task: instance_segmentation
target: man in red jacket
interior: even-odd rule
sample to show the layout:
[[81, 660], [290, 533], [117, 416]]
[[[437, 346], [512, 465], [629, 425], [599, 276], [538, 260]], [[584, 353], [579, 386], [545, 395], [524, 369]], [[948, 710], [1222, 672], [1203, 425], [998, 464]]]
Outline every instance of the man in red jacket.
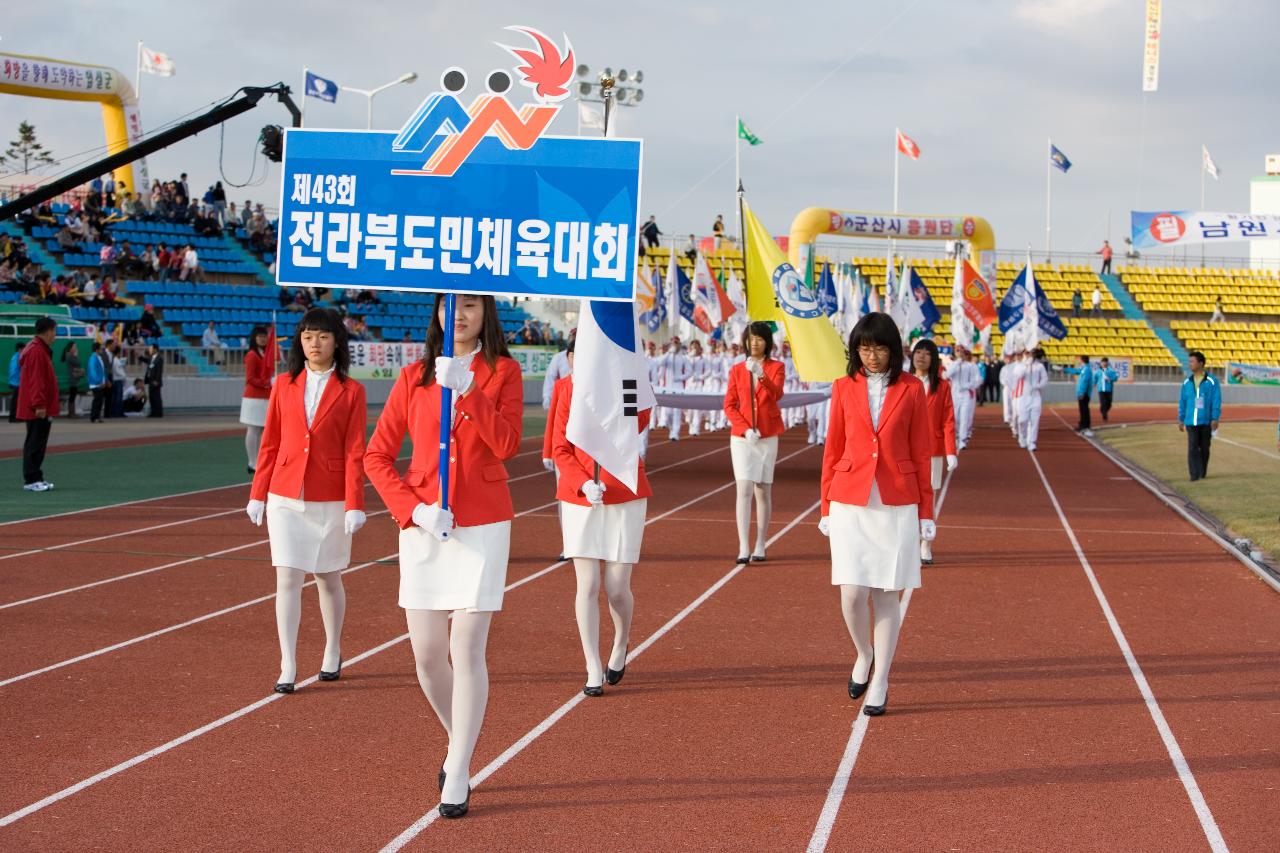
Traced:
[[51, 427], [51, 415], [59, 410], [59, 393], [52, 360], [52, 344], [56, 336], [56, 321], [48, 317], [40, 317], [35, 324], [35, 338], [23, 349], [20, 361], [20, 379], [17, 411], [19, 419], [26, 422], [26, 435], [23, 452], [24, 489], [33, 492], [44, 492], [52, 489], [54, 485], [44, 479], [42, 468]]

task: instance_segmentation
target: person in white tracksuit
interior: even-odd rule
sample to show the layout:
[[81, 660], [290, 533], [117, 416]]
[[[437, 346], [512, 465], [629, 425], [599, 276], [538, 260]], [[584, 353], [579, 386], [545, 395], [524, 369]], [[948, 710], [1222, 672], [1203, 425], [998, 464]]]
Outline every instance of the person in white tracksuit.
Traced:
[[[656, 352], [656, 344], [652, 341], [648, 341], [646, 348], [646, 359], [648, 366], [648, 375], [651, 388], [657, 389], [662, 386], [661, 356]], [[646, 457], [649, 440], [649, 433], [652, 425], [663, 417], [664, 409], [656, 406], [652, 418], [640, 435], [640, 455], [642, 460]]]
[[[687, 359], [690, 367], [690, 374], [685, 386], [687, 390], [700, 392], [706, 389], [706, 384], [709, 365], [707, 356], [703, 354], [701, 341], [693, 340], [689, 344]], [[688, 423], [690, 436], [696, 436], [701, 434], [703, 412], [695, 408], [687, 410], [686, 416]]]
[[1021, 412], [1019, 398], [1025, 383], [1022, 381], [1025, 377], [1027, 365], [1023, 358], [1023, 351], [1017, 350], [1011, 353], [1012, 360], [1002, 373], [1002, 379], [1005, 374], [1008, 374], [1007, 396], [1010, 406], [1010, 427], [1014, 438], [1021, 441], [1020, 432], [1020, 420]]
[[1048, 383], [1048, 373], [1043, 361], [1045, 352], [1038, 347], [1033, 353], [1024, 353], [1024, 373], [1018, 378], [1021, 385], [1018, 401], [1019, 407], [1019, 446], [1035, 452], [1042, 405], [1042, 390]]
[[[692, 372], [690, 360], [684, 352], [678, 337], [673, 337], [662, 360], [665, 387], [674, 391], [684, 390]], [[676, 407], [669, 407], [666, 411], [670, 441], [679, 441], [683, 414], [683, 409]]]
[[965, 449], [971, 435], [977, 389], [982, 381], [976, 366], [970, 362], [970, 352], [962, 346], [958, 345], [954, 348], [956, 354], [947, 377], [951, 384], [957, 431], [957, 443], [959, 451]]
[[1001, 388], [1001, 395], [1003, 411], [1003, 420], [1015, 432], [1012, 399], [1010, 395], [1010, 381], [1012, 377], [1011, 366], [1014, 360], [1011, 354], [1006, 354], [1003, 358], [1003, 367], [999, 374], [999, 381]]

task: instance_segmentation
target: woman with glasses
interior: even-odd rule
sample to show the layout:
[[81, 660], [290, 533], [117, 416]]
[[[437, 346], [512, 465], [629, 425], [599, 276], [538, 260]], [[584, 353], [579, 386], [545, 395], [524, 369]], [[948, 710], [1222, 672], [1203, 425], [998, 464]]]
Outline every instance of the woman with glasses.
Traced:
[[[730, 449], [737, 490], [736, 516], [739, 545], [737, 564], [764, 561], [771, 508], [771, 488], [778, 447], [778, 436], [785, 430], [779, 405], [786, 379], [784, 363], [772, 358], [773, 346], [772, 329], [766, 322], [750, 323], [744, 334], [743, 347], [749, 356], [730, 370], [724, 410], [732, 426]], [[749, 550], [750, 513], [753, 494], [756, 502], [757, 534], [754, 550]]]
[[830, 538], [833, 584], [840, 587], [842, 609], [857, 655], [847, 690], [854, 701], [866, 694], [862, 712], [869, 717], [884, 714], [887, 703], [888, 678], [900, 626], [899, 592], [920, 586], [921, 541], [934, 539], [933, 494], [930, 478], [932, 435], [923, 384], [902, 375], [902, 341], [896, 323], [886, 314], [874, 312], [862, 317], [849, 336], [847, 374], [833, 384], [828, 436], [821, 471], [822, 516], [818, 529]]

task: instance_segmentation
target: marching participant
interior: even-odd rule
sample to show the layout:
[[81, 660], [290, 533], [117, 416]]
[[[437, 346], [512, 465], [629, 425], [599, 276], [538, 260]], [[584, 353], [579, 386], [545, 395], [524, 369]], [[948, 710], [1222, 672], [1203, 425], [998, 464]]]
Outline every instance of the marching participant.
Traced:
[[365, 523], [363, 460], [367, 418], [365, 389], [349, 375], [348, 333], [336, 312], [313, 307], [300, 320], [288, 353], [288, 366], [271, 390], [247, 514], [256, 526], [266, 518], [277, 580], [276, 613], [282, 667], [274, 691], [286, 694], [293, 693], [297, 674], [296, 647], [300, 620], [302, 587], [307, 573], [314, 573], [327, 640], [319, 680], [338, 681], [342, 668], [341, 637], [346, 601], [340, 573], [349, 566], [352, 537]]
[[[692, 391], [701, 391], [705, 389], [709, 366], [707, 361], [707, 357], [703, 354], [701, 342], [695, 339], [690, 341], [688, 359], [690, 370], [686, 388]], [[701, 431], [702, 411], [696, 408], [691, 408], [684, 413], [689, 422], [689, 436], [695, 436], [700, 435]]]
[[[923, 385], [901, 375], [901, 337], [895, 322], [886, 314], [874, 311], [861, 318], [850, 334], [848, 372], [834, 383], [829, 433], [822, 464], [820, 532], [830, 537], [833, 584], [840, 586], [842, 611], [858, 655], [847, 688], [852, 700], [866, 694], [862, 714], [875, 717], [886, 712], [889, 674], [900, 627], [899, 591], [920, 586], [920, 541], [934, 539], [933, 494], [930, 481], [931, 429]], [[875, 609], [874, 637], [869, 604]]]
[[[665, 381], [664, 372], [662, 368], [662, 357], [657, 353], [655, 341], [647, 341], [645, 355], [648, 365], [648, 374], [651, 387], [657, 389], [664, 386]], [[655, 407], [650, 427], [656, 424], [661, 424], [665, 417], [665, 408]], [[646, 457], [649, 440], [650, 429], [646, 428], [641, 437], [641, 458]], [[548, 425], [552, 423], [549, 416]]]
[[[449, 748], [440, 776], [442, 817], [459, 818], [468, 812], [470, 764], [489, 697], [485, 649], [493, 613], [501, 609], [507, 569], [513, 509], [504, 462], [517, 454], [521, 438], [523, 389], [519, 365], [507, 351], [493, 296], [458, 295], [453, 329], [454, 357], [443, 357], [445, 297], [437, 295], [423, 360], [402, 369], [379, 419], [366, 456], [366, 472], [399, 526], [400, 581], [399, 606], [404, 607], [420, 685], [449, 738]], [[452, 421], [448, 509], [441, 508], [438, 449], [442, 417]], [[406, 434], [414, 444], [407, 474], [400, 476], [393, 465]], [[452, 390], [452, 411], [441, 412], [443, 387]]]
[[268, 331], [263, 325], [257, 325], [252, 328], [249, 338], [249, 345], [244, 358], [245, 385], [243, 390], [239, 422], [247, 426], [245, 442], [248, 463], [248, 472], [254, 475], [265, 423], [272, 384], [271, 379], [274, 368], [275, 353], [270, 353], [271, 367], [264, 363], [269, 356], [264, 352], [268, 341]]
[[957, 448], [961, 450], [965, 449], [971, 435], [977, 389], [982, 384], [976, 365], [970, 361], [971, 354], [968, 349], [957, 343], [955, 347], [955, 358], [947, 377], [951, 384], [957, 431]]
[[1027, 365], [1023, 357], [1025, 351], [1015, 350], [1012, 354], [1013, 360], [1009, 366], [1002, 374], [1007, 373], [1009, 377], [1008, 392], [1011, 410], [1011, 427], [1014, 438], [1019, 441], [1020, 446], [1025, 447], [1020, 424], [1021, 410], [1019, 398], [1025, 386], [1024, 380], [1026, 375]]
[[[661, 360], [663, 373], [664, 387], [675, 391], [683, 390], [691, 376], [692, 370], [690, 361], [683, 351], [678, 337], [673, 337]], [[670, 441], [678, 441], [684, 412], [681, 407], [667, 407], [667, 424]]]
[[[604, 684], [617, 685], [624, 676], [634, 602], [630, 586], [631, 572], [640, 555], [648, 497], [652, 494], [642, 460], [638, 466], [637, 488], [635, 492], [595, 463], [594, 459], [569, 441], [567, 433], [573, 395], [572, 376], [568, 378], [569, 387], [561, 390], [554, 428], [553, 453], [558, 472], [557, 497], [560, 503], [564, 555], [574, 561], [577, 584], [575, 612], [588, 674], [582, 693], [591, 697], [603, 696]], [[606, 669], [602, 668], [599, 645], [599, 596], [601, 563], [615, 635]], [[638, 430], [645, 431], [651, 412], [646, 409], [638, 413]]]
[[[925, 385], [932, 446], [930, 473], [930, 484], [935, 494], [942, 488], [944, 461], [947, 472], [953, 471], [958, 465], [954, 408], [948, 380], [941, 378], [941, 362], [936, 344], [932, 340], [922, 339], [916, 344], [912, 354], [913, 375]], [[921, 562], [925, 565], [933, 565], [932, 541], [921, 538]]]
[[1042, 406], [1042, 390], [1048, 383], [1048, 373], [1044, 363], [1045, 354], [1043, 349], [1037, 347], [1034, 351], [1024, 353], [1023, 368], [1018, 375], [1018, 407], [1019, 446], [1035, 452]]
[[[744, 333], [743, 348], [750, 356], [732, 368], [725, 397], [724, 410], [732, 426], [730, 449], [737, 491], [736, 514], [739, 549], [736, 563], [764, 562], [771, 506], [771, 487], [777, 455], [778, 438], [785, 430], [778, 402], [782, 397], [787, 375], [783, 363], [772, 358], [773, 346], [772, 329], [766, 322], [750, 323]], [[755, 548], [749, 551], [750, 512], [753, 493], [756, 502], [757, 532]]]
[[[572, 389], [571, 376], [574, 358], [575, 341], [571, 338], [565, 351], [567, 371], [554, 384], [548, 402], [547, 419], [544, 428], [544, 437], [542, 455], [542, 462], [545, 469], [553, 474], [558, 488], [560, 479], [560, 472], [554, 461], [553, 449], [557, 411], [562, 407], [568, 407]], [[558, 517], [563, 525], [563, 511], [558, 505]], [[557, 560], [565, 560], [565, 553], [561, 551]]]
[[[789, 341], [784, 340], [781, 344], [780, 351], [780, 360], [785, 371], [786, 379], [784, 385], [784, 394], [800, 390], [800, 380], [796, 371]], [[804, 412], [802, 407], [790, 407], [782, 412], [784, 429], [799, 425], [804, 419]]]
[[1003, 357], [1004, 368], [1000, 370], [998, 379], [1001, 389], [1001, 396], [1004, 422], [1009, 425], [1016, 438], [1017, 432], [1013, 411], [1012, 398], [1010, 393], [1011, 365], [1015, 358], [1010, 354], [1006, 353]]

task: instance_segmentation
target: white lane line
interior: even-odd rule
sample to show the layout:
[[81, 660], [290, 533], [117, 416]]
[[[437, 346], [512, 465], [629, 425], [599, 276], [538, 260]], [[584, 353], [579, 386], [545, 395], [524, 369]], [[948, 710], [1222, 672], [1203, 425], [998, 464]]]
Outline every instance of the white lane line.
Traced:
[[[863, 714], [859, 707], [848, 741], [807, 847], [807, 853], [821, 853], [825, 850], [832, 832], [871, 718]], [[935, 520], [940, 516], [953, 476], [953, 472], [948, 472], [935, 507]], [[900, 602], [900, 630], [905, 621], [913, 590], [907, 589]]]
[[6, 560], [93, 543], [129, 535], [151, 532], [166, 528], [199, 521], [222, 517], [243, 511], [239, 509], [231, 509], [141, 528], [128, 530], [65, 543], [13, 553], [0, 555], [0, 561]]
[[[702, 458], [728, 449], [728, 445], [726, 444], [717, 447], [709, 451], [666, 465], [650, 469], [646, 467], [646, 474], [655, 474], [659, 472], [685, 463], [691, 461]], [[508, 482], [515, 482], [541, 476], [552, 476], [552, 472], [543, 469], [531, 473], [510, 478]], [[660, 444], [669, 442], [660, 442]]]
[[[136, 637], [0, 681], [0, 689], [11, 684], [118, 650], [273, 599], [274, 593], [244, 602]], [[710, 451], [654, 469], [651, 474], [686, 464], [714, 453], [726, 450], [728, 446], [721, 446]], [[534, 514], [557, 505], [556, 500], [516, 513], [515, 518]], [[91, 586], [117, 581], [130, 576], [126, 575], [97, 582]], [[731, 482], [701, 496], [706, 497], [731, 486]], [[355, 571], [380, 561], [346, 569], [344, 573]], [[386, 509], [369, 514], [370, 518], [388, 513]], [[244, 548], [263, 544], [264, 540], [238, 547]], [[64, 590], [41, 597], [46, 598], [72, 591]], [[145, 570], [132, 574], [144, 574], [149, 571], [156, 571], [164, 566], [155, 569]], [[803, 451], [802, 449], [778, 461], [783, 461]], [[183, 562], [193, 562], [203, 557], [190, 558]], [[14, 602], [10, 607], [27, 602]], [[313, 580], [303, 586], [313, 586]], [[666, 517], [668, 511], [658, 518]]]
[[[0, 818], [0, 827], [4, 827], [148, 760], [163, 754], [200, 736], [247, 715], [281, 698], [281, 694], [274, 693], [201, 727], [61, 790], [25, 807]], [[351, 666], [408, 639], [409, 635], [405, 633], [360, 654], [347, 661], [343, 666]], [[560, 561], [507, 586], [504, 591], [510, 591], [548, 574], [568, 561]], [[345, 570], [344, 574], [393, 559], [398, 555], [394, 553], [386, 557]], [[273, 599], [274, 593], [201, 619]], [[707, 492], [682, 506], [687, 506], [730, 487], [730, 482]], [[313, 676], [296, 684], [295, 691], [316, 683], [318, 676]], [[552, 506], [553, 502], [518, 514], [530, 513]], [[652, 521], [656, 521], [671, 514], [673, 510], [655, 517]], [[787, 459], [810, 448], [806, 447], [783, 458]], [[639, 652], [639, 648], [628, 657], [628, 662]], [[313, 581], [303, 586], [314, 585]]]
[[1062, 526], [1068, 537], [1119, 648], [1122, 654], [1199, 821], [1211, 849], [1217, 853], [1225, 853], [1228, 848], [1180, 747], [1128, 642], [1114, 614], [1094, 572], [1035, 454], [1029, 454]]
[[[477, 773], [471, 779], [471, 788], [476, 788], [554, 726], [584, 699], [584, 695], [579, 691]], [[724, 575], [682, 610], [628, 654], [626, 661], [628, 665], [691, 614], [747, 567], [736, 563], [734, 568]], [[382, 848], [382, 853], [394, 853], [413, 840], [440, 817], [438, 809], [434, 807]], [[807, 516], [820, 506], [820, 502], [814, 502], [766, 542], [771, 545], [795, 527]]]
[[1214, 441], [1222, 442], [1247, 450], [1251, 451], [1272, 459], [1280, 460], [1280, 454], [1275, 453], [1227, 438], [1220, 435]]

